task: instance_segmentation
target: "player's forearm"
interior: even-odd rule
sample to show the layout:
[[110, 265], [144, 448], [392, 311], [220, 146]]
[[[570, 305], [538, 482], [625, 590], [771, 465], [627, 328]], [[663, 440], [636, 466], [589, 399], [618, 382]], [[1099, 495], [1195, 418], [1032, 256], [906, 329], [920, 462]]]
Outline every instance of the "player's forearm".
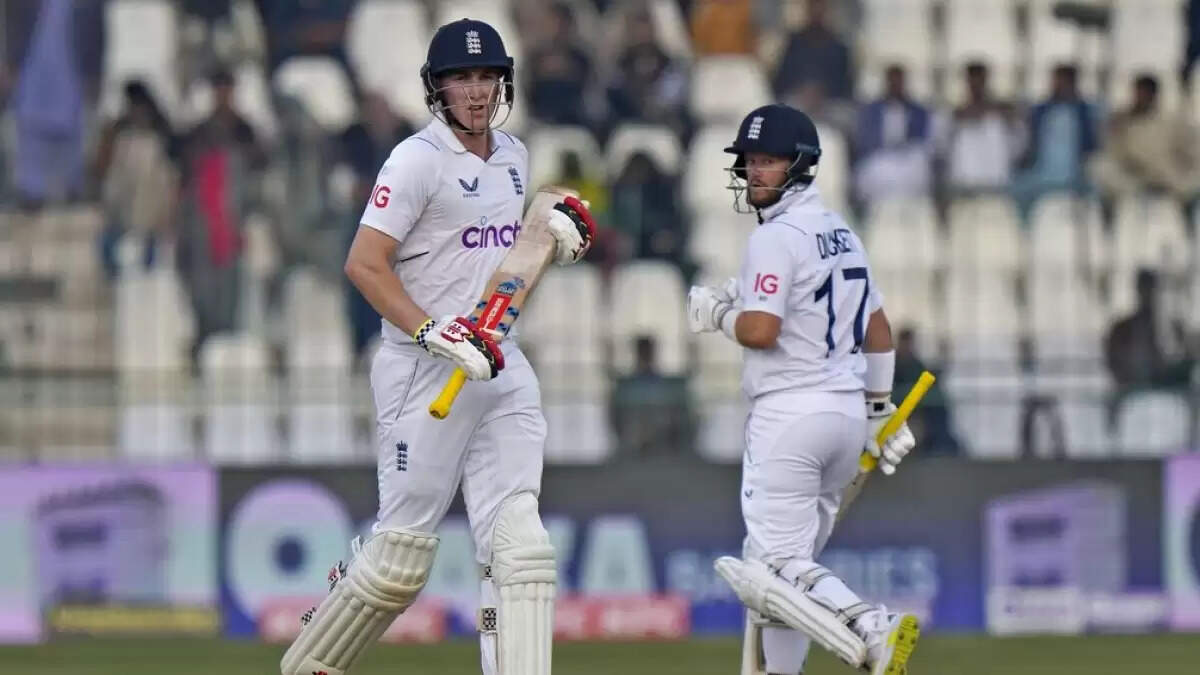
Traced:
[[346, 264], [345, 271], [346, 275], [367, 301], [382, 317], [408, 334], [413, 334], [429, 317], [423, 309], [416, 305], [390, 267], [349, 259]]

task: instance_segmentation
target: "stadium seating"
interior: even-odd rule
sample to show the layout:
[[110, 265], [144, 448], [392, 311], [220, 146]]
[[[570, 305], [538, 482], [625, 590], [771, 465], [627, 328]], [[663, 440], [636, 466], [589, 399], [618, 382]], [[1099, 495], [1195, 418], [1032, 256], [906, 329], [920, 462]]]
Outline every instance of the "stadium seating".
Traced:
[[754, 58], [742, 56], [711, 56], [697, 60], [694, 64], [690, 106], [692, 113], [702, 122], [711, 124], [724, 123], [739, 123], [749, 110], [773, 101], [763, 69]]
[[250, 335], [227, 334], [213, 336], [206, 340], [200, 355], [203, 396], [205, 458], [222, 464], [271, 462], [280, 459], [281, 444], [276, 423], [278, 411], [276, 382], [269, 375], [269, 354], [265, 341]]
[[541, 186], [550, 184], [560, 181], [562, 176], [562, 153], [569, 151], [573, 152], [579, 157], [581, 169], [601, 173], [603, 167], [597, 166], [596, 159], [603, 155], [593, 135], [586, 128], [573, 126], [543, 126], [535, 129], [525, 140], [530, 156], [529, 161], [530, 185]]
[[908, 85], [910, 91], [917, 99], [926, 100], [933, 94], [932, 77], [936, 47], [931, 20], [931, 3], [927, 0], [867, 0], [863, 3], [863, 26], [857, 36], [858, 50], [862, 58], [856, 93], [858, 97], [867, 100], [877, 98], [882, 93], [883, 69], [894, 62], [905, 66], [909, 74]]
[[732, 156], [722, 152], [736, 137], [737, 125], [707, 125], [695, 135], [691, 144], [682, 183], [682, 193], [684, 204], [693, 217], [729, 208], [733, 198], [732, 193], [725, 189], [731, 179], [727, 169], [732, 163]]
[[981, 61], [989, 65], [991, 91], [1003, 99], [1011, 98], [1015, 92], [1018, 46], [1014, 5], [1008, 0], [945, 0], [946, 57], [949, 74], [947, 100], [953, 103], [963, 100], [965, 88], [961, 74], [965, 66], [972, 61]]
[[1163, 392], [1140, 392], [1131, 394], [1124, 399], [1118, 415], [1118, 440], [1120, 453], [1127, 456], [1149, 455], [1158, 456], [1177, 453], [1186, 449], [1191, 425], [1191, 415], [1186, 401], [1181, 395]]
[[687, 246], [690, 258], [699, 265], [707, 283], [720, 284], [730, 277], [739, 273], [747, 242], [755, 223], [753, 216], [735, 213], [731, 208], [723, 212], [716, 212], [693, 220]]
[[816, 124], [822, 151], [815, 183], [820, 191], [825, 206], [846, 215], [849, 202], [850, 152], [845, 136], [836, 128], [820, 123]]
[[632, 156], [638, 152], [645, 153], [653, 159], [660, 170], [669, 175], [676, 176], [680, 173], [683, 153], [678, 136], [666, 127], [646, 124], [626, 123], [616, 128], [609, 139], [605, 151], [605, 158], [610, 181], [618, 178]]
[[115, 117], [123, 106], [123, 86], [129, 79], [145, 80], [169, 118], [179, 113], [181, 94], [175, 73], [179, 45], [177, 25], [178, 19], [175, 4], [166, 0], [116, 0], [105, 5], [106, 41], [103, 90], [100, 105], [101, 112], [108, 117]]
[[608, 316], [611, 321], [614, 369], [623, 374], [631, 372], [634, 366], [633, 345], [635, 338], [646, 334], [657, 341], [660, 371], [667, 375], [680, 375], [687, 366], [685, 311], [686, 292], [678, 269], [668, 263], [656, 261], [635, 261], [615, 269], [612, 278]]
[[550, 268], [533, 293], [516, 326], [519, 341], [534, 364], [547, 399], [572, 401], [587, 400], [603, 397], [609, 389], [609, 378], [604, 369], [605, 351], [609, 330], [604, 304], [602, 282], [595, 268], [584, 265]]
[[332, 58], [311, 56], [290, 57], [279, 67], [274, 76], [275, 87], [283, 94], [298, 99], [310, 115], [329, 133], [339, 133], [356, 118], [355, 105], [350, 84], [342, 68]]
[[348, 53], [364, 89], [383, 93], [391, 103], [395, 111], [416, 125], [422, 125], [430, 115], [424, 101], [424, 89], [419, 76], [419, 71], [426, 58], [426, 48], [432, 33], [424, 7], [416, 0], [366, 0], [355, 5], [347, 30], [347, 45]]
[[1080, 69], [1080, 90], [1085, 96], [1094, 97], [1099, 93], [1098, 70], [1103, 47], [1102, 39], [1098, 32], [1081, 30], [1073, 23], [1054, 17], [1054, 6], [1058, 0], [1027, 0], [1028, 14], [1028, 37], [1025, 45], [1027, 70], [1023, 95], [1030, 100], [1039, 100], [1048, 95], [1051, 72], [1055, 66], [1065, 63], [1076, 63]]

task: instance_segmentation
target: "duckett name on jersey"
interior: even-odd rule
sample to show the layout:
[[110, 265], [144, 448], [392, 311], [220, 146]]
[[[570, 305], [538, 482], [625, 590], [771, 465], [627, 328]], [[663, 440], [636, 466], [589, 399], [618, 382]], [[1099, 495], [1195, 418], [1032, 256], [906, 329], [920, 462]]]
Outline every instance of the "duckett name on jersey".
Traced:
[[501, 247], [508, 248], [512, 247], [521, 229], [520, 221], [515, 221], [510, 224], [499, 226], [487, 224], [487, 218], [482, 217], [478, 226], [470, 226], [463, 230], [461, 240], [463, 247], [470, 249], [481, 248]]
[[852, 252], [854, 249], [849, 229], [843, 228], [838, 228], [830, 231], [815, 233], [819, 255], [822, 260], [844, 253]]

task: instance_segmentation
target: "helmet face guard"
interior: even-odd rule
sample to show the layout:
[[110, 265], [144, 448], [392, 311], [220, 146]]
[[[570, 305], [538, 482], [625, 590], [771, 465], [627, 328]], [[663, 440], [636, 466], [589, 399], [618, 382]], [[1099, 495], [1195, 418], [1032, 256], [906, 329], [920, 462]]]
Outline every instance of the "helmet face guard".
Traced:
[[[515, 96], [511, 65], [505, 68], [496, 67], [501, 73], [500, 78], [494, 83], [485, 100], [475, 101], [467, 94], [467, 102], [453, 105], [448, 102], [447, 92], [467, 85], [448, 83], [443, 83], [443, 77], [464, 70], [481, 67], [472, 65], [459, 68], [446, 68], [435, 74], [425, 68], [421, 70], [426, 93], [426, 104], [433, 116], [452, 128], [471, 133], [485, 133], [500, 127], [505, 123], [511, 114]], [[463, 124], [455, 114], [456, 109], [465, 109], [471, 106], [481, 104], [488, 106], [487, 123], [483, 129], [472, 129]], [[501, 109], [505, 110], [501, 116]]]
[[[775, 190], [778, 194], [771, 204], [776, 203], [787, 192], [804, 190], [815, 180], [817, 173], [817, 164], [821, 150], [807, 146], [803, 146], [793, 157], [792, 162], [785, 171], [787, 176], [785, 181], [778, 187], [761, 187], [757, 189]], [[748, 174], [745, 164], [745, 152], [737, 152], [730, 148], [725, 151], [735, 153], [734, 163], [725, 169], [729, 175], [729, 182], [726, 188], [733, 192], [733, 209], [738, 213], [749, 214], [767, 206], [758, 207], [749, 203], [749, 191]]]

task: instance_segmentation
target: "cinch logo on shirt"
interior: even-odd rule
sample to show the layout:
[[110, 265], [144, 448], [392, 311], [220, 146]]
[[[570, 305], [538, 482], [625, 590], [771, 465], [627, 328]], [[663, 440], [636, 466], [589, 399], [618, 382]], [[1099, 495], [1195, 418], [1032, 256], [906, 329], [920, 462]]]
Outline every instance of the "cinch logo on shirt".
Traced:
[[463, 232], [461, 238], [462, 245], [467, 249], [501, 247], [508, 248], [512, 247], [521, 229], [520, 222], [516, 221], [510, 224], [501, 226], [488, 225], [486, 217], [480, 219], [480, 225], [466, 228]]
[[834, 230], [822, 233], [815, 233], [819, 255], [822, 260], [843, 253], [854, 251], [850, 237], [850, 230], [843, 228], [839, 228]]

